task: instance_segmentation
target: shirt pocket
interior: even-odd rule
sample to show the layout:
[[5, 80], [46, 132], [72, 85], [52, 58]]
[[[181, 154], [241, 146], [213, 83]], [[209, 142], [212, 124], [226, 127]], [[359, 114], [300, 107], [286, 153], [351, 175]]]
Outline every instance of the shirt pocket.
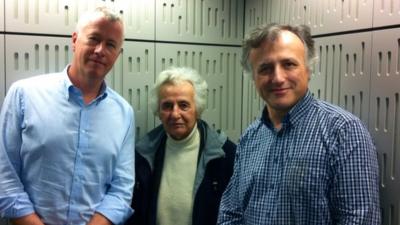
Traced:
[[318, 159], [314, 159], [307, 157], [300, 157], [292, 160], [292, 162], [287, 168], [287, 172], [288, 178], [286, 182], [290, 192], [294, 196], [300, 197], [305, 200], [310, 201], [314, 201], [326, 195], [328, 185], [327, 164], [322, 160]]

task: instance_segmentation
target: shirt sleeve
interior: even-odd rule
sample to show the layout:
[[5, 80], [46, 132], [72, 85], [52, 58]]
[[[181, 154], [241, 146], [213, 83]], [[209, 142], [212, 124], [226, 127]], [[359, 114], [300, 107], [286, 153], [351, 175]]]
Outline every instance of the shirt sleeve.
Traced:
[[334, 177], [333, 185], [330, 195], [333, 209], [332, 214], [333, 219], [342, 225], [353, 224], [363, 224], [380, 225], [379, 187], [377, 153], [371, 137], [368, 131], [363, 125], [361, 121], [357, 120], [349, 123], [339, 132], [338, 139], [338, 149], [333, 163]]
[[109, 219], [113, 224], [122, 224], [133, 214], [133, 210], [130, 206], [131, 201], [133, 192], [133, 187], [135, 182], [134, 159], [134, 141], [135, 137], [134, 128], [134, 117], [132, 107], [131, 112], [130, 125], [126, 134], [122, 148], [118, 156], [117, 164], [114, 172], [110, 187], [104, 198], [101, 203], [96, 209], [97, 212], [103, 215]]
[[240, 165], [239, 156], [238, 152], [240, 151], [240, 143], [237, 149], [235, 158], [233, 174], [227, 187], [222, 196], [219, 211], [218, 220], [217, 224], [222, 225], [239, 225], [244, 224], [243, 219], [242, 210], [243, 206], [239, 196], [240, 188], [239, 184], [240, 174]]
[[12, 85], [3, 103], [0, 115], [0, 173], [0, 216], [7, 218], [16, 218], [28, 215], [34, 212], [33, 205], [30, 200], [28, 195], [25, 191], [19, 177], [21, 165], [21, 160], [19, 156], [22, 141], [21, 134], [23, 127], [23, 100], [22, 95], [16, 85]]

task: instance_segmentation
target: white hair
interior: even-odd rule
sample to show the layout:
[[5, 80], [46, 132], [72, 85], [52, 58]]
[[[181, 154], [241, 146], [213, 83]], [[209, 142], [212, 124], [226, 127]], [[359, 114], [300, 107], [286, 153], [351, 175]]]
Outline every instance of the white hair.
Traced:
[[150, 101], [150, 105], [154, 115], [158, 115], [159, 111], [159, 93], [162, 86], [166, 84], [170, 84], [177, 85], [181, 82], [185, 81], [191, 83], [194, 89], [194, 95], [197, 114], [199, 118], [206, 106], [207, 90], [208, 86], [205, 80], [201, 77], [197, 71], [191, 68], [187, 67], [173, 67], [168, 69], [161, 72], [157, 78], [154, 86], [151, 92]]

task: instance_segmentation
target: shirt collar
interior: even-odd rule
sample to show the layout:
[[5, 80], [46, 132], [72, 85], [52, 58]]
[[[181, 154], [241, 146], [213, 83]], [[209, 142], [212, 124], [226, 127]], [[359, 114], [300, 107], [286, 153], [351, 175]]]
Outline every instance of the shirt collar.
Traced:
[[[81, 92], [78, 88], [74, 86], [69, 78], [68, 74], [68, 70], [70, 66], [71, 65], [67, 65], [62, 72], [63, 76], [64, 88], [64, 94], [67, 99], [69, 99], [73, 96], [70, 95], [76, 96], [80, 96], [81, 99], [82, 97]], [[103, 82], [100, 89], [100, 93], [93, 102], [97, 102], [95, 103], [97, 104], [108, 96], [108, 92], [106, 84], [104, 80]]]
[[[282, 128], [286, 128], [292, 126], [294, 126], [300, 122], [304, 116], [306, 116], [310, 108], [309, 106], [312, 104], [313, 98], [312, 93], [308, 90], [307, 89], [306, 95], [295, 104], [286, 115], [283, 119], [282, 122]], [[261, 117], [261, 122], [263, 123], [271, 129], [275, 129], [269, 117], [268, 116], [268, 111], [267, 107], [264, 107]]]

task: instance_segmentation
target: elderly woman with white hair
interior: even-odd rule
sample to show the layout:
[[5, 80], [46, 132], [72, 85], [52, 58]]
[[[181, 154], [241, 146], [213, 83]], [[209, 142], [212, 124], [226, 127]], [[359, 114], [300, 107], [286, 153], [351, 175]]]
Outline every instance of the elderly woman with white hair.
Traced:
[[132, 208], [136, 211], [126, 224], [145, 225], [186, 225], [190, 224], [197, 225], [209, 225], [216, 224], [220, 200], [232, 174], [236, 145], [232, 142], [222, 133], [214, 131], [200, 117], [205, 108], [206, 100], [207, 83], [194, 69], [180, 67], [168, 69], [160, 73], [152, 92], [152, 108], [155, 115], [159, 117], [162, 124], [149, 132], [145, 137], [136, 144], [136, 181]]

